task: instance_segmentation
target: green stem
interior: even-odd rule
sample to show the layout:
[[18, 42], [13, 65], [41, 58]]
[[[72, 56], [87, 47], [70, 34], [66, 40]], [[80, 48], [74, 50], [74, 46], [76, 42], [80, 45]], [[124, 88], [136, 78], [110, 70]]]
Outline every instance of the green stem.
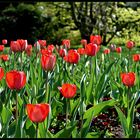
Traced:
[[131, 56], [131, 50], [129, 50], [129, 54], [128, 63], [128, 73], [130, 70], [130, 62], [131, 58], [130, 60]]
[[130, 94], [130, 87], [128, 87], [127, 100], [127, 116], [129, 111], [129, 106]]
[[81, 100], [80, 110], [81, 114], [81, 131], [80, 136], [82, 139], [82, 134], [83, 122], [83, 101]]
[[22, 59], [22, 51], [20, 56], [21, 60], [21, 72], [22, 70], [22, 62], [23, 64]]
[[92, 72], [92, 57], [90, 57], [90, 75]]
[[49, 99], [48, 98], [48, 92], [47, 94], [48, 90], [48, 71], [46, 71], [46, 101], [47, 103]]
[[36, 138], [38, 138], [38, 123], [36, 123]]
[[14, 69], [16, 69], [16, 53], [14, 51]]
[[18, 124], [18, 94], [16, 92], [16, 124]]
[[66, 98], [66, 127], [68, 125], [68, 121], [69, 109], [69, 99]]

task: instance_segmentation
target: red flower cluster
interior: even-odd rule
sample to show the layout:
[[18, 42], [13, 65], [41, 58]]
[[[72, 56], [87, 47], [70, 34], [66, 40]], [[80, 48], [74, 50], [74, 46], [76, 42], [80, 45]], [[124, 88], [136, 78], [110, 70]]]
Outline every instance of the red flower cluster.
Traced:
[[26, 49], [25, 50], [26, 54], [29, 56], [31, 56], [32, 50], [32, 45], [27, 45]]
[[90, 43], [86, 45], [85, 49], [85, 53], [89, 56], [95, 56], [98, 50], [98, 46], [96, 44]]
[[126, 46], [128, 49], [132, 49], [135, 45], [135, 42], [133, 41], [127, 41]]
[[44, 121], [48, 115], [49, 113], [50, 108], [49, 110], [50, 107], [49, 104], [43, 103], [41, 104], [27, 104], [26, 109], [27, 107], [27, 112], [29, 119], [33, 122], [39, 123]]
[[1, 66], [0, 69], [0, 79], [1, 81], [4, 76], [4, 70]]
[[87, 44], [87, 40], [85, 39], [83, 39], [80, 41], [84, 48]]
[[62, 95], [66, 98], [73, 98], [76, 93], [77, 87], [76, 89], [76, 85], [72, 84], [71, 84], [66, 83], [61, 86], [63, 87], [58, 87], [58, 88]]
[[2, 42], [3, 45], [6, 45], [7, 44], [7, 40], [5, 39], [3, 39]]
[[102, 39], [100, 35], [91, 35], [90, 38], [90, 43], [96, 44], [99, 45], [102, 43]]
[[4, 49], [4, 45], [0, 45], [0, 51], [1, 53]]
[[76, 51], [78, 50], [72, 50], [72, 49], [68, 51], [68, 53], [64, 58], [65, 61], [69, 63], [76, 64], [77, 64], [80, 59], [80, 56], [78, 52]]
[[109, 54], [110, 53], [110, 49], [105, 49], [104, 52], [104, 54]]
[[13, 90], [19, 90], [23, 88], [25, 86], [26, 82], [26, 75], [23, 71], [19, 71], [13, 70], [6, 73], [6, 82], [8, 87]]
[[134, 54], [133, 57], [133, 61], [136, 62], [140, 61], [140, 54]]
[[121, 73], [121, 76], [122, 82], [125, 86], [132, 87], [134, 85], [135, 81], [135, 73], [134, 72], [131, 72], [127, 73]]
[[9, 56], [5, 54], [1, 54], [3, 55], [0, 55], [0, 59], [4, 61], [8, 61], [9, 60]]
[[62, 40], [62, 45], [66, 47], [66, 48], [70, 48], [70, 40], [66, 39]]
[[122, 49], [123, 48], [120, 47], [116, 48], [116, 52], [119, 53], [123, 52], [122, 51]]
[[28, 44], [27, 45], [27, 40], [19, 39], [16, 41], [11, 41], [10, 43], [10, 47], [11, 51], [15, 53], [16, 52], [21, 52], [25, 51], [26, 48]]

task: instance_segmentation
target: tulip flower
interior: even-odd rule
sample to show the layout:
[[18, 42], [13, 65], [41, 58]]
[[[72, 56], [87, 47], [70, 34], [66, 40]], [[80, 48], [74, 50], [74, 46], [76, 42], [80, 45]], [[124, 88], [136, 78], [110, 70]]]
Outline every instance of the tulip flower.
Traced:
[[7, 40], [5, 39], [3, 39], [2, 42], [3, 45], [6, 45], [7, 44]]
[[1, 81], [4, 76], [4, 70], [1, 66], [0, 69], [0, 79]]
[[87, 44], [87, 40], [85, 39], [83, 39], [80, 41], [84, 48]]
[[46, 40], [38, 40], [38, 42], [40, 45], [41, 49], [46, 48], [47, 44]]
[[49, 104], [43, 103], [41, 104], [27, 104], [26, 109], [27, 107], [27, 113], [29, 118], [32, 122], [39, 123], [43, 122], [46, 118], [48, 116], [50, 108], [49, 110], [50, 107]]
[[90, 43], [96, 44], [99, 45], [102, 43], [102, 39], [100, 35], [94, 35], [96, 36], [92, 35], [90, 37]]
[[80, 59], [80, 56], [78, 52], [76, 51], [78, 50], [69, 50], [68, 53], [64, 58], [65, 61], [69, 63], [76, 64], [77, 64]]
[[55, 48], [54, 45], [50, 44], [52, 45], [48, 45], [47, 48], [49, 51], [53, 52]]
[[133, 61], [136, 62], [140, 61], [140, 54], [134, 54], [133, 57]]
[[83, 48], [78, 48], [77, 51], [80, 55], [84, 55], [85, 53], [85, 49]]
[[98, 46], [96, 44], [90, 43], [86, 45], [85, 49], [85, 53], [89, 56], [95, 56], [97, 52], [98, 48]]
[[8, 87], [12, 90], [20, 90], [21, 89], [25, 86], [26, 82], [26, 75], [23, 71], [19, 71], [13, 70], [6, 73], [6, 83]]
[[110, 53], [110, 49], [105, 49], [104, 52], [104, 54], [109, 54]]
[[70, 40], [66, 39], [62, 40], [62, 45], [66, 47], [66, 48], [70, 48]]
[[0, 54], [0, 59], [4, 61], [8, 61], [9, 60], [9, 56], [4, 54], [2, 54], [1, 56]]
[[1, 53], [4, 49], [4, 45], [0, 45], [0, 51]]
[[64, 49], [60, 49], [59, 52], [60, 57], [64, 57], [66, 54], [66, 50]]
[[74, 97], [76, 93], [77, 88], [76, 85], [67, 83], [65, 83], [61, 86], [63, 87], [58, 87], [58, 89], [60, 92], [66, 99], [67, 104], [66, 105], [66, 126], [68, 122], [69, 106], [69, 103], [70, 105], [69, 99]]
[[52, 55], [52, 51], [47, 49], [41, 49], [40, 51], [42, 55]]
[[128, 49], [132, 49], [135, 45], [135, 42], [133, 41], [127, 41], [126, 46]]
[[134, 85], [135, 81], [135, 73], [134, 72], [131, 72], [127, 73], [121, 73], [121, 76], [122, 82], [125, 86], [132, 87]]
[[46, 71], [52, 71], [56, 63], [56, 56], [52, 54], [48, 55], [47, 53], [46, 55], [42, 55], [41, 58], [41, 62], [42, 68]]
[[19, 51], [20, 50], [20, 46], [19, 42], [15, 41], [11, 41], [10, 44], [10, 48], [13, 53], [14, 51], [14, 53]]
[[26, 48], [28, 44], [27, 45], [27, 40], [19, 39], [17, 39], [17, 41], [19, 44], [19, 50], [17, 51], [21, 52], [25, 51]]
[[32, 45], [27, 45], [26, 49], [25, 50], [26, 53], [29, 57], [31, 55], [32, 51]]
[[123, 52], [122, 51], [122, 49], [123, 48], [120, 47], [116, 48], [116, 52], [119, 53]]
[[59, 90], [62, 95], [66, 98], [73, 98], [76, 93], [77, 87], [76, 89], [76, 85], [72, 84], [71, 84], [66, 83], [61, 86], [63, 87], [58, 87]]

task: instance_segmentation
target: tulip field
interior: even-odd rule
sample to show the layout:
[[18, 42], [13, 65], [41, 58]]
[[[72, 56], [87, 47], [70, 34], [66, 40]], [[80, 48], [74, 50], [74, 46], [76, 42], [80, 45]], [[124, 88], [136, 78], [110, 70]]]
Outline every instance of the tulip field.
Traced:
[[83, 38], [77, 47], [73, 47], [69, 39], [62, 40], [62, 44], [60, 45], [47, 44], [47, 40], [39, 40], [32, 44], [28, 44], [28, 40], [18, 39], [15, 41], [8, 42], [8, 40], [4, 39], [0, 42], [0, 120], [0, 138], [140, 138], [140, 75], [140, 49], [137, 45], [137, 43], [131, 40], [126, 40], [126, 44], [123, 46], [118, 46], [114, 44], [106, 46], [102, 46], [102, 39], [100, 35], [90, 35], [90, 42], [84, 39]]

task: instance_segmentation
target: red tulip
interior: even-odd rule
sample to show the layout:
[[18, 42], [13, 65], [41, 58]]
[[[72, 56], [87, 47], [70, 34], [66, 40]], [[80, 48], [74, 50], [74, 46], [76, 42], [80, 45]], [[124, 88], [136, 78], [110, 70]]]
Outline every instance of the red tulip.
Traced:
[[14, 53], [19, 51], [20, 50], [20, 46], [19, 42], [15, 41], [11, 41], [10, 43], [10, 47], [11, 51], [15, 52]]
[[27, 45], [27, 40], [19, 39], [17, 39], [18, 44], [19, 42], [19, 46], [20, 46], [18, 51], [21, 52], [25, 51], [26, 48], [28, 44]]
[[2, 42], [3, 45], [6, 45], [7, 44], [7, 40], [5, 39], [3, 39]]
[[51, 55], [52, 53], [52, 51], [47, 49], [41, 49], [40, 51], [42, 55]]
[[58, 87], [59, 90], [65, 98], [73, 98], [76, 93], [77, 88], [76, 85], [72, 84], [71, 84], [66, 83], [61, 86], [63, 87]]
[[109, 54], [110, 53], [110, 49], [105, 49], [104, 52], [104, 54]]
[[94, 35], [96, 36], [92, 35], [90, 37], [90, 43], [91, 43], [95, 44], [100, 45], [102, 41], [102, 39], [100, 35]]
[[27, 112], [29, 119], [33, 122], [38, 123], [43, 122], [46, 118], [48, 116], [50, 108], [49, 110], [50, 107], [49, 104], [43, 103], [41, 104], [27, 104], [26, 109], [27, 107]]
[[0, 51], [1, 53], [4, 49], [4, 45], [0, 45]]
[[4, 71], [2, 67], [0, 67], [0, 79], [1, 81], [4, 76]]
[[140, 61], [140, 54], [134, 54], [133, 57], [133, 61], [137, 62]]
[[64, 49], [60, 49], [59, 52], [60, 57], [64, 57], [66, 54], [66, 50]]
[[8, 87], [13, 90], [19, 90], [23, 88], [25, 86], [26, 82], [26, 75], [23, 71], [19, 71], [13, 70], [6, 73], [6, 82]]
[[123, 52], [122, 51], [122, 49], [123, 48], [120, 47], [116, 48], [116, 52], [119, 53]]
[[95, 56], [97, 52], [98, 48], [98, 46], [96, 44], [90, 43], [86, 45], [85, 49], [85, 53], [89, 56]]
[[132, 49], [135, 45], [135, 42], [133, 41], [127, 41], [126, 46], [128, 49]]
[[127, 73], [121, 73], [121, 76], [122, 82], [125, 86], [132, 87], [134, 85], [135, 81], [135, 73], [134, 72], [131, 72]]
[[2, 54], [1, 56], [0, 54], [0, 59], [2, 59], [4, 61], [8, 61], [9, 60], [9, 56], [7, 55]]
[[26, 49], [25, 50], [26, 53], [29, 57], [31, 55], [32, 51], [32, 45], [27, 45]]
[[56, 63], [56, 56], [52, 54], [50, 55], [49, 55], [45, 54], [47, 55], [42, 55], [41, 58], [41, 62], [42, 68], [46, 71], [52, 71]]
[[38, 40], [38, 42], [40, 45], [41, 49], [46, 48], [47, 44], [46, 40]]
[[62, 45], [66, 47], [66, 48], [70, 48], [70, 40], [66, 39], [62, 40]]
[[78, 52], [76, 51], [78, 50], [69, 50], [68, 53], [64, 58], [65, 61], [69, 63], [76, 64], [77, 64], [80, 59], [80, 56]]
[[52, 45], [48, 45], [47, 48], [49, 51], [53, 52], [55, 48], [54, 45], [50, 44]]
[[84, 48], [87, 44], [87, 40], [85, 39], [83, 39], [80, 41]]
[[77, 51], [80, 55], [84, 55], [85, 53], [85, 49], [83, 48], [78, 48]]

